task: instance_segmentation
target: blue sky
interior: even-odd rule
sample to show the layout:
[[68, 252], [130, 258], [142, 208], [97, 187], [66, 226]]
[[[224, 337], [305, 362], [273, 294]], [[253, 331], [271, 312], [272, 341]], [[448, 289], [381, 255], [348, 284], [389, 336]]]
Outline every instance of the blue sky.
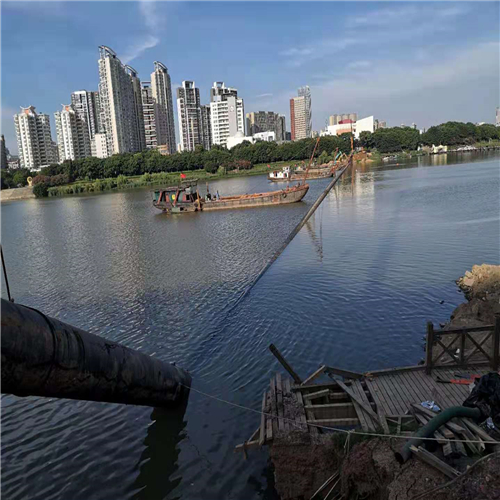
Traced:
[[359, 116], [374, 115], [391, 126], [415, 123], [421, 128], [449, 120], [494, 122], [495, 107], [499, 105], [499, 2], [464, 2], [220, 2], [18, 2], [1, 1], [2, 129], [11, 152], [17, 152], [12, 115], [22, 106], [35, 105], [37, 110], [51, 115], [70, 100], [70, 92], [81, 89], [98, 90], [98, 45], [110, 46], [123, 61], [134, 67], [142, 80], [149, 80], [155, 59], [169, 67], [175, 101], [175, 87], [185, 80], [194, 80], [199, 88], [203, 104], [209, 102], [209, 89], [214, 81], [223, 81], [236, 88], [245, 101], [245, 112], [269, 110], [285, 114], [289, 131], [289, 100], [301, 85], [311, 85], [313, 108], [313, 129], [323, 128], [328, 115], [335, 113], [357, 112]]

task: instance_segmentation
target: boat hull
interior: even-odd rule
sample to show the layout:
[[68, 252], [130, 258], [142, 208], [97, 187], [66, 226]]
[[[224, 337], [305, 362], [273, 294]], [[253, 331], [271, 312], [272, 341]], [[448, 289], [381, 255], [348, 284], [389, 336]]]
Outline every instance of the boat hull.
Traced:
[[217, 200], [203, 202], [201, 206], [196, 203], [179, 203], [174, 207], [170, 204], [163, 202], [153, 203], [154, 207], [164, 212], [173, 214], [180, 213], [186, 213], [200, 211], [209, 211], [229, 209], [258, 207], [263, 206], [280, 205], [298, 202], [305, 196], [309, 188], [308, 184], [300, 184], [286, 189], [275, 191], [245, 195], [221, 197]]

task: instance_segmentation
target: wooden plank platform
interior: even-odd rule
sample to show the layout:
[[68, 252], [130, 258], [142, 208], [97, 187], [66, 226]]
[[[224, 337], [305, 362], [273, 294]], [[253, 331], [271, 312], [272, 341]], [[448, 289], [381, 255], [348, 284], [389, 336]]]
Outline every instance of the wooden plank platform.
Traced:
[[[316, 434], [330, 431], [320, 427], [355, 428], [368, 432], [397, 433], [403, 435], [409, 433], [404, 429], [403, 421], [410, 425], [418, 422], [421, 426], [432, 416], [432, 412], [419, 411], [415, 414], [415, 409], [424, 401], [434, 401], [442, 410], [452, 406], [461, 406], [469, 394], [469, 385], [436, 382], [438, 378], [448, 380], [486, 374], [490, 368], [483, 366], [469, 365], [465, 367], [435, 367], [429, 375], [425, 370], [395, 369], [368, 373], [361, 379], [333, 380], [329, 383], [311, 383], [323, 367], [304, 380], [305, 384], [301, 385], [288, 378], [282, 378], [280, 372], [271, 378], [269, 388], [261, 395], [261, 409], [260, 426], [247, 441], [237, 446], [235, 450], [240, 451], [272, 444], [277, 438], [284, 437], [293, 432], [302, 432]], [[488, 435], [473, 423], [456, 420], [441, 428], [436, 435], [445, 453], [451, 454], [450, 438], [456, 450], [466, 453], [463, 445], [455, 440], [456, 438], [469, 440], [486, 439]], [[480, 443], [466, 443], [473, 455], [485, 448]]]
[[381, 373], [377, 373], [366, 379], [366, 384], [372, 397], [376, 404], [377, 412], [381, 408], [387, 414], [401, 415], [405, 414], [411, 404], [429, 400], [433, 400], [442, 408], [453, 406], [461, 406], [463, 402], [469, 395], [469, 387], [466, 385], [436, 382], [436, 378], [447, 379], [462, 378], [455, 374], [480, 375], [488, 373], [488, 367], [471, 365], [466, 368], [434, 368], [431, 374], [427, 375], [424, 370], [417, 370], [389, 371]]

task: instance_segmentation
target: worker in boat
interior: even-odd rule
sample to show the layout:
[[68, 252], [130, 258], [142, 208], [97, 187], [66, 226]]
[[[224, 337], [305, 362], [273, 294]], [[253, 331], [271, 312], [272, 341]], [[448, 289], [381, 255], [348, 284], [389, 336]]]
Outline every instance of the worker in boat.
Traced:
[[211, 201], [212, 197], [213, 196], [209, 193], [211, 192], [207, 192], [206, 199], [207, 201]]
[[217, 198], [215, 199], [220, 200], [220, 196], [218, 191], [217, 189], [216, 196]]

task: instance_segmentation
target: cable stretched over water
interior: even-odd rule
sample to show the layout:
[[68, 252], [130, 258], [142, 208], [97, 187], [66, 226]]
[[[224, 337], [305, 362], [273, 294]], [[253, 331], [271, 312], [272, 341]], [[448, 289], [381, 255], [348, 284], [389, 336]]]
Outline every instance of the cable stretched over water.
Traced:
[[[332, 180], [318, 197], [314, 203], [301, 220], [296, 226], [279, 249], [273, 255], [267, 263], [261, 270], [256, 277], [241, 293], [235, 300], [233, 304], [227, 304], [221, 312], [220, 318], [217, 325], [209, 332], [205, 341], [210, 341], [223, 328], [222, 325], [225, 325], [226, 321], [235, 310], [249, 294], [253, 288], [283, 252], [289, 244], [311, 217], [324, 199], [346, 171], [353, 163], [352, 153], [347, 164], [338, 171]], [[204, 350], [200, 351], [201, 356]]]
[[347, 169], [352, 165], [353, 161], [352, 155], [351, 154], [347, 165], [340, 169], [325, 189], [318, 197], [312, 206], [293, 230], [279, 249], [275, 252], [271, 258], [259, 273], [253, 281], [242, 293], [226, 313], [225, 317], [232, 312], [250, 292], [271, 266], [279, 257], [293, 239], [307, 222], [331, 190], [339, 180]]

